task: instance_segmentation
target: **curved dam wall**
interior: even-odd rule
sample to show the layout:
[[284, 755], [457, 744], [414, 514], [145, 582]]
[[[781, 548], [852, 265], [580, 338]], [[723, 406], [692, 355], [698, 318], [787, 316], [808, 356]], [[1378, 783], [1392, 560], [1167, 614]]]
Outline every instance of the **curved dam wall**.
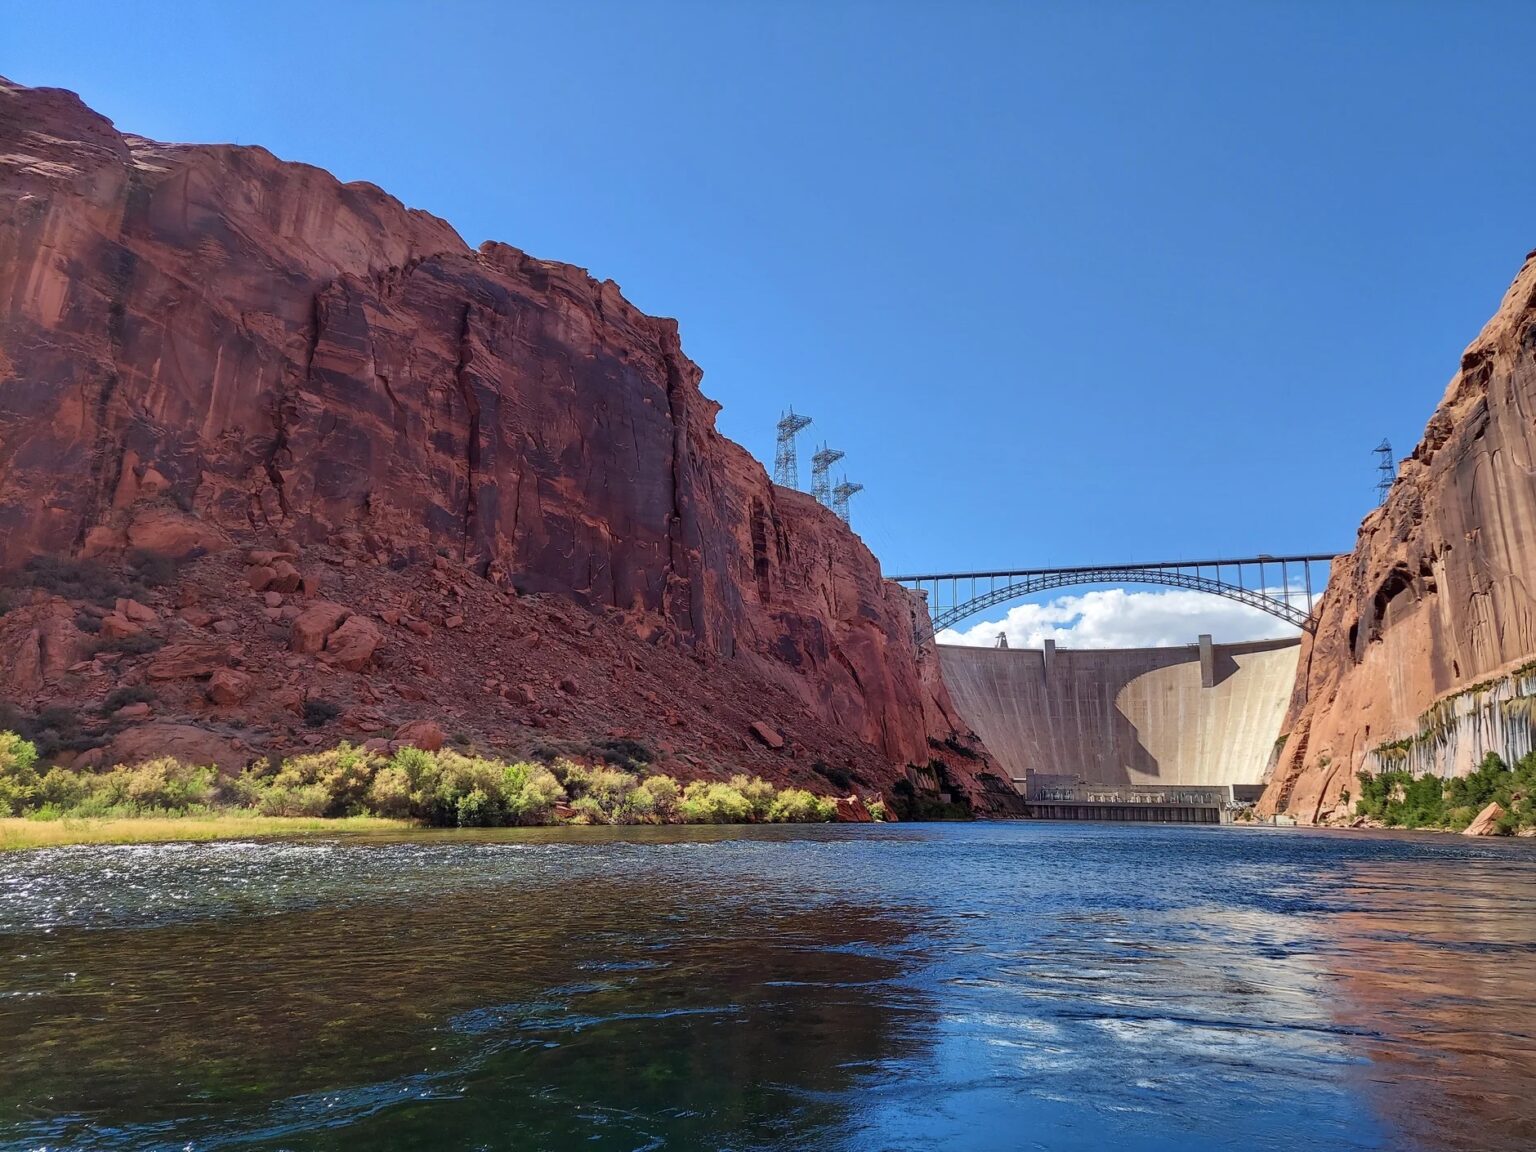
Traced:
[[997, 649], [940, 645], [941, 670], [957, 709], [1018, 785], [1030, 774], [1075, 776], [1088, 783], [1216, 785], [1260, 783], [1270, 762], [1293, 687], [1300, 648], [1300, 639], [1212, 645], [1204, 636], [1198, 645], [1141, 649]]

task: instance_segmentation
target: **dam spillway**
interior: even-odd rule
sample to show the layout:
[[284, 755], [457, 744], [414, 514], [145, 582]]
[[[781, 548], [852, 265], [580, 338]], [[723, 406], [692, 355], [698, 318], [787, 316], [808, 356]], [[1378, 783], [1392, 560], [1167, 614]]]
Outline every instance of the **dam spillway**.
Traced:
[[1049, 641], [1042, 650], [939, 645], [942, 674], [958, 711], [1022, 792], [1030, 781], [1122, 788], [1126, 794], [1145, 793], [1149, 786], [1227, 787], [1259, 785], [1268, 767], [1292, 690], [1300, 648], [1299, 638], [1219, 645], [1202, 636], [1198, 645], [1135, 649], [1058, 649]]

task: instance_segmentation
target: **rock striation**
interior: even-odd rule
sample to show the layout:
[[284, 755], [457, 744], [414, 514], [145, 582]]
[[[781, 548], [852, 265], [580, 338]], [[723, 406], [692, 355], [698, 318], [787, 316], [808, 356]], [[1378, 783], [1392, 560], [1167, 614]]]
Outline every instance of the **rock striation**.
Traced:
[[1536, 259], [1531, 254], [1495, 314], [1470, 346], [1414, 453], [1403, 461], [1386, 502], [1364, 518], [1353, 553], [1336, 561], [1320, 607], [1317, 634], [1305, 640], [1286, 725], [1287, 733], [1260, 811], [1290, 813], [1306, 823], [1341, 818], [1359, 771], [1398, 768], [1448, 775], [1469, 772], [1489, 750], [1513, 759], [1532, 749], [1532, 699], [1536, 692], [1536, 422]]
[[[346, 553], [353, 566], [398, 572], [449, 561], [510, 599], [557, 595], [657, 642], [722, 661], [794, 705], [756, 719], [789, 735], [804, 713], [876, 751], [895, 775], [905, 763], [927, 764], [943, 741], [964, 738], [937, 672], [912, 642], [918, 602], [887, 581], [864, 544], [809, 496], [773, 487], [759, 463], [715, 430], [716, 405], [700, 392], [701, 371], [682, 351], [676, 322], [641, 314], [613, 283], [495, 242], [470, 249], [444, 220], [405, 207], [381, 190], [248, 147], [163, 144], [123, 133], [68, 92], [0, 83], [0, 568], [43, 554], [108, 558], [148, 552], [174, 557], [244, 554], [225, 589], [247, 583], [270, 627], [290, 630], [295, 657], [336, 656], [329, 666], [363, 674], [396, 629], [303, 584], [314, 548]], [[35, 690], [75, 654], [56, 605], [25, 631], [27, 682]], [[475, 630], [457, 615], [463, 659], [478, 659]], [[980, 798], [979, 758], [954, 764]], [[215, 672], [211, 658], [182, 651], [165, 657]], [[213, 691], [221, 703], [241, 693], [222, 675]], [[230, 616], [223, 633], [248, 628]]]

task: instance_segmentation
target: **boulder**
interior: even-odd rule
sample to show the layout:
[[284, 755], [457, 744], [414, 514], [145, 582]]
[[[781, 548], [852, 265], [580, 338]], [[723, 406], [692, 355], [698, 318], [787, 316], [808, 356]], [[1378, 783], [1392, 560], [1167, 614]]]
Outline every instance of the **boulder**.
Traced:
[[124, 705], [113, 712], [112, 717], [118, 720], [133, 720], [148, 717], [152, 711], [151, 705], [147, 702], [139, 701]]
[[873, 823], [873, 817], [864, 803], [857, 795], [852, 795], [836, 799], [836, 810], [835, 821], [839, 823]]
[[241, 703], [249, 697], [253, 689], [253, 681], [251, 675], [229, 668], [220, 668], [214, 672], [210, 678], [206, 691], [207, 697], [217, 705], [231, 705]]
[[103, 640], [110, 640], [121, 639], [141, 634], [143, 630], [142, 626], [131, 621], [121, 614], [115, 612], [103, 618], [99, 634]]
[[770, 749], [782, 749], [785, 743], [784, 737], [774, 728], [764, 721], [758, 720], [750, 724], [750, 730], [755, 737]]
[[245, 575], [250, 587], [254, 591], [265, 591], [276, 577], [276, 570], [271, 565], [258, 565], [247, 568]]
[[325, 651], [332, 656], [337, 664], [352, 671], [359, 671], [366, 666], [383, 639], [379, 628], [364, 616], [350, 615], [326, 638]]
[[146, 676], [152, 680], [194, 679], [208, 677], [221, 668], [225, 667], [238, 648], [227, 643], [215, 642], [186, 642], [167, 645], [158, 651], [146, 670]]
[[1498, 822], [1507, 812], [1497, 801], [1490, 803], [1482, 809], [1462, 833], [1468, 836], [1487, 836], [1499, 834]]
[[294, 652], [312, 654], [322, 651], [325, 647], [327, 637], [341, 625], [351, 614], [350, 609], [330, 601], [316, 601], [307, 605], [292, 622], [289, 646]]
[[228, 775], [238, 774], [254, 757], [254, 751], [243, 743], [193, 725], [154, 721], [129, 728], [117, 734], [107, 746], [85, 753], [76, 763], [89, 767], [110, 767], [116, 764], [133, 764], [168, 756], [189, 765], [211, 765]]
[[267, 590], [275, 591], [281, 593], [293, 593], [299, 591], [303, 584], [303, 577], [295, 567], [287, 560], [276, 560], [272, 565], [273, 576], [266, 586]]
[[439, 750], [446, 741], [446, 735], [440, 725], [430, 720], [418, 720], [406, 723], [396, 730], [392, 739], [394, 743], [411, 746], [430, 752]]
[[133, 622], [140, 623], [154, 623], [158, 618], [158, 614], [151, 608], [131, 598], [118, 598], [115, 603], [115, 613]]
[[132, 548], [179, 559], [194, 551], [216, 552], [228, 547], [229, 541], [218, 528], [201, 520], [192, 514], [165, 507], [146, 507], [137, 512], [127, 528], [127, 542]]

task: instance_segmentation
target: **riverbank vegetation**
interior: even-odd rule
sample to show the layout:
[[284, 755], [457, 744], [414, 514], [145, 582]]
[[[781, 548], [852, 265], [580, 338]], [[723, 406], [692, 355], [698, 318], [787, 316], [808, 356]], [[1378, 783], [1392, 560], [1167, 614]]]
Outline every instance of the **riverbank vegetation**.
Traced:
[[1489, 753], [1475, 771], [1464, 777], [1445, 778], [1430, 774], [1417, 775], [1405, 770], [1388, 770], [1375, 774], [1361, 771], [1359, 778], [1361, 790], [1356, 802], [1356, 813], [1390, 827], [1464, 829], [1490, 802], [1496, 802], [1505, 810], [1496, 827], [1501, 834], [1513, 834], [1524, 828], [1536, 827], [1536, 752], [1531, 752], [1511, 767], [1496, 753]]
[[410, 822], [367, 816], [333, 819], [262, 816], [240, 811], [217, 811], [202, 815], [190, 814], [159, 816], [42, 819], [18, 817], [0, 817], [0, 851], [86, 844], [125, 844], [232, 839], [253, 837], [326, 835], [409, 830]]
[[[190, 829], [185, 819], [322, 821], [374, 819], [434, 827], [491, 827], [559, 824], [768, 823], [826, 822], [836, 817], [836, 801], [798, 788], [781, 789], [762, 779], [739, 774], [725, 781], [695, 781], [683, 786], [668, 775], [587, 766], [559, 757], [549, 764], [500, 760], [444, 749], [432, 752], [405, 746], [388, 756], [348, 744], [259, 765], [235, 777], [166, 757], [97, 773], [39, 765], [36, 746], [11, 732], [0, 732], [0, 817], [23, 817], [34, 823], [154, 819]], [[208, 834], [240, 835], [224, 822]], [[20, 834], [10, 827], [3, 847]], [[884, 814], [878, 801], [872, 807], [877, 818]]]

